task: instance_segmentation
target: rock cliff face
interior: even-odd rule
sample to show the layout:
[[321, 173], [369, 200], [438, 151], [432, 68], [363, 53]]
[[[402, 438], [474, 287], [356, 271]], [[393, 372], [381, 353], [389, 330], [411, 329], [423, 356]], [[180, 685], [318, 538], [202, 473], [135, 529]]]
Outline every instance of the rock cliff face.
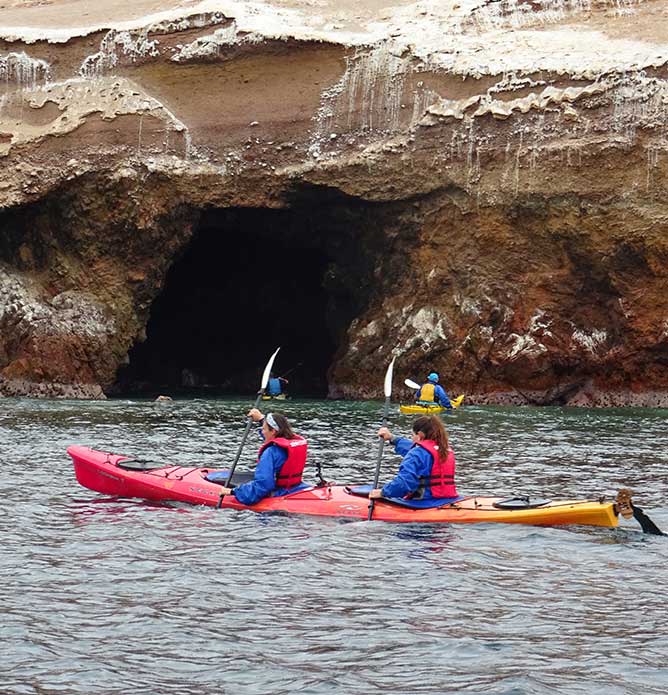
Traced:
[[436, 369], [448, 391], [469, 393], [469, 402], [668, 405], [668, 139], [668, 3], [628, 2], [387, 0], [383, 2], [280, 0], [271, 2], [157, 1], [3, 0], [0, 18], [0, 394], [99, 397], [107, 393], [209, 385], [231, 390], [254, 389], [268, 353], [283, 344], [283, 370], [294, 367], [294, 390], [338, 397], [379, 396], [385, 365], [396, 354], [398, 376], [418, 379]]

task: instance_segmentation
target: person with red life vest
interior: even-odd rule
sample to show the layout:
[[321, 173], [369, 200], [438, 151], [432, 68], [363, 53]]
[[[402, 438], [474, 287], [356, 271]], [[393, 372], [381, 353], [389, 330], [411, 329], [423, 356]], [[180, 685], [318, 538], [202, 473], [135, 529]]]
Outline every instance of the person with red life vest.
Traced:
[[307, 440], [293, 432], [286, 416], [278, 412], [268, 413], [265, 417], [258, 409], [254, 408], [247, 414], [254, 422], [262, 422], [262, 434], [264, 442], [260, 449], [253, 480], [233, 488], [221, 487], [221, 496], [233, 495], [243, 505], [252, 505], [268, 496], [279, 496], [287, 494], [302, 485], [302, 476], [306, 460]]
[[394, 437], [387, 427], [381, 427], [377, 435], [395, 446], [395, 452], [404, 456], [397, 475], [381, 489], [373, 489], [368, 496], [374, 500], [381, 497], [389, 497], [415, 499], [452, 498], [458, 495], [455, 485], [455, 454], [449, 446], [447, 431], [437, 415], [425, 416], [418, 417], [413, 425], [413, 439]]

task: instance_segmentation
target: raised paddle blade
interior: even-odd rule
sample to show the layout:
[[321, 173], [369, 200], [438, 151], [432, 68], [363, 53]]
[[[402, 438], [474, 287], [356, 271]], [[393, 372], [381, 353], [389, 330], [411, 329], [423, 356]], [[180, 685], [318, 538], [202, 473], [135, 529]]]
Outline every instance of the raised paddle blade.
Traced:
[[[393, 369], [396, 358], [396, 355], [389, 365], [385, 376], [384, 387], [385, 401], [383, 411], [382, 427], [386, 426], [392, 389], [392, 383]], [[380, 474], [380, 468], [384, 444], [384, 440], [379, 437], [379, 445], [373, 487], [374, 489], [378, 487], [378, 483]], [[369, 503], [367, 520], [371, 522], [373, 514], [375, 499], [370, 498]]]
[[261, 383], [261, 390], [266, 389], [268, 382], [272, 369], [274, 361], [280, 349], [280, 346], [271, 356], [264, 370]]
[[393, 369], [396, 358], [395, 356], [391, 362], [388, 368], [385, 376], [384, 389], [384, 394], [387, 400], [391, 397], [392, 389], [392, 385]]
[[[274, 361], [280, 349], [280, 346], [271, 356], [264, 370], [260, 390], [257, 395], [253, 408], [257, 408], [259, 405], [267, 385]], [[234, 460], [230, 468], [229, 477], [230, 481], [233, 478], [240, 456], [246, 441], [251, 427], [252, 419], [248, 417], [242, 438]], [[220, 509], [225, 495], [221, 493], [216, 508]]]
[[410, 388], [415, 390], [419, 390], [421, 387], [420, 385], [410, 379], [405, 379], [404, 382], [406, 386]]

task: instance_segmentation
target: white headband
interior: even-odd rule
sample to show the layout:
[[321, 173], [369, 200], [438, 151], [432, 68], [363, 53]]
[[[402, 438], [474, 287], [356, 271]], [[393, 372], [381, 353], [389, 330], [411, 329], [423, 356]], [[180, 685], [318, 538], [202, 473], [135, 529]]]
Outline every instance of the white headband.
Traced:
[[277, 431], [280, 429], [274, 418], [272, 413], [268, 413], [265, 418], [265, 420], [269, 426], [273, 429]]

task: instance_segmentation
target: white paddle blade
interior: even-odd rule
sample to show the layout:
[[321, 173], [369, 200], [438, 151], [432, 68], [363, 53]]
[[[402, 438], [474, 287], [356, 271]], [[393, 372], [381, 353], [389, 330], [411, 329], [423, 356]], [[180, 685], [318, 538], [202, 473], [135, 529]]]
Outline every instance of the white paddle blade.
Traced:
[[391, 362], [388, 368], [385, 376], [384, 389], [384, 394], [386, 398], [391, 398], [392, 386], [393, 369], [396, 358], [395, 356]]
[[405, 379], [404, 382], [406, 386], [410, 388], [415, 390], [419, 390], [421, 387], [420, 385], [410, 379]]
[[271, 356], [264, 370], [261, 383], [261, 389], [263, 390], [266, 388], [272, 369], [274, 361], [280, 349], [280, 346]]

